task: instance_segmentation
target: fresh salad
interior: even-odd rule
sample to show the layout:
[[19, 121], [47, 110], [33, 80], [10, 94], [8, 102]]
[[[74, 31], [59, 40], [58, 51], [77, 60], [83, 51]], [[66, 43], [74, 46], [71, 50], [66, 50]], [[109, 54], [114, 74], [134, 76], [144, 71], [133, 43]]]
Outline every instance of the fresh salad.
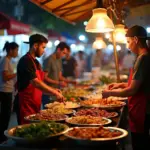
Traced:
[[21, 127], [17, 127], [14, 131], [13, 135], [17, 137], [28, 138], [26, 139], [40, 138], [44, 138], [46, 137], [55, 135], [64, 131], [66, 127], [65, 125], [59, 123], [51, 122], [52, 123], [48, 122], [50, 123], [46, 122], [43, 122], [39, 123], [35, 123], [31, 124], [28, 126]]

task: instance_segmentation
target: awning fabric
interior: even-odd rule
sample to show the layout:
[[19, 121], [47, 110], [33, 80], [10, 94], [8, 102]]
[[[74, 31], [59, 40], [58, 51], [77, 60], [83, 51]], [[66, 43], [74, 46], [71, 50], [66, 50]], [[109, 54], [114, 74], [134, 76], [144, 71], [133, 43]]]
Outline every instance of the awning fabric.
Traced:
[[[83, 21], [89, 19], [92, 15], [92, 11], [95, 7], [96, 9], [96, 4], [97, 0], [30, 0], [31, 2], [35, 4], [41, 8], [54, 15], [70, 23], [75, 23], [81, 21]], [[120, 14], [120, 9], [127, 8], [129, 7], [131, 11], [132, 8], [150, 4], [150, 1], [148, 0], [114, 0], [116, 1], [110, 0], [103, 0], [104, 7], [107, 8], [111, 8], [110, 6], [114, 5], [116, 6], [115, 8], [115, 12]], [[142, 9], [143, 10], [138, 12], [141, 14], [146, 10]], [[137, 11], [138, 10], [134, 11], [137, 12]], [[150, 10], [149, 8], [148, 10]]]
[[32, 2], [42, 8], [49, 12], [66, 21], [70, 23], [75, 23], [79, 21], [82, 21], [90, 17], [91, 17], [92, 13], [92, 9], [96, 7], [96, 0], [29, 0]]
[[7, 33], [10, 35], [25, 34], [29, 34], [31, 32], [30, 27], [29, 25], [22, 23], [12, 18], [11, 18], [5, 14], [1, 12], [0, 13], [0, 29], [7, 29]]

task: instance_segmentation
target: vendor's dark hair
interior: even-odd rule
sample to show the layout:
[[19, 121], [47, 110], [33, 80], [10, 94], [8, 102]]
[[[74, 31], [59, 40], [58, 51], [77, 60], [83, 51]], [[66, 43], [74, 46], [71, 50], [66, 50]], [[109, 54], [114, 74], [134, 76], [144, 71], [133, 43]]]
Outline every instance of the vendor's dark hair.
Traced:
[[7, 41], [4, 46], [3, 49], [4, 52], [6, 49], [7, 54], [10, 50], [14, 50], [14, 49], [19, 47], [19, 45], [18, 44], [14, 42], [10, 42], [10, 43]]
[[[36, 34], [35, 37], [33, 36], [33, 39], [31, 39], [31, 41], [29, 42], [30, 48], [36, 43], [41, 44], [41, 43], [48, 43], [48, 39], [42, 35]], [[38, 37], [38, 38], [37, 37]], [[37, 39], [36, 39], [37, 38]]]
[[56, 52], [58, 48], [59, 48], [62, 52], [65, 48], [69, 50], [71, 48], [67, 45], [68, 44], [64, 42], [60, 42], [56, 47]]

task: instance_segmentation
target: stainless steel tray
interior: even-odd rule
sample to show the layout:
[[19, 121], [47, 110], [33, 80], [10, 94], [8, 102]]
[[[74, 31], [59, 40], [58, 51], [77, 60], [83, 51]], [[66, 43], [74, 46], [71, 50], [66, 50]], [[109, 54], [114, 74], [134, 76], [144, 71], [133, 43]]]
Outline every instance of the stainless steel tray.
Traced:
[[90, 105], [82, 104], [80, 105], [87, 108], [99, 107], [97, 108], [106, 109], [117, 109], [122, 107], [126, 105], [126, 103], [125, 102], [121, 102], [121, 104], [119, 105], [112, 105], [114, 104], [110, 105], [106, 105], [94, 104]]
[[120, 131], [122, 134], [119, 136], [114, 137], [110, 138], [97, 138], [85, 139], [79, 138], [72, 136], [71, 136], [68, 134], [69, 132], [70, 131], [74, 129], [75, 128], [87, 128], [87, 129], [90, 128], [99, 128], [97, 127], [74, 127], [74, 128], [70, 128], [65, 134], [65, 136], [73, 140], [75, 140], [83, 144], [83, 143], [88, 145], [89, 143], [94, 142], [94, 143], [101, 142], [102, 142], [117, 141], [122, 139], [126, 137], [128, 134], [129, 133], [125, 130], [120, 128], [114, 127], [103, 127], [110, 130], [113, 132], [115, 130], [116, 131]]
[[101, 117], [108, 122], [104, 123], [105, 124], [85, 124], [73, 123], [70, 121], [72, 118], [71, 116], [69, 119], [68, 117], [65, 121], [70, 124], [72, 125], [81, 126], [94, 126], [107, 125], [111, 123], [113, 121], [107, 118]]
[[[61, 113], [65, 115], [70, 115], [74, 113], [76, 111], [72, 109], [67, 109], [70, 110], [66, 113]], [[49, 110], [47, 109], [42, 110], [40, 111], [42, 112], [46, 111], [44, 112], [47, 113], [45, 112]], [[49, 113], [51, 112], [47, 112], [48, 113]], [[59, 114], [59, 113], [58, 112], [58, 114]]]
[[37, 114], [34, 114], [24, 117], [25, 120], [30, 122], [31, 123], [37, 123], [42, 121], [46, 121], [49, 122], [47, 121], [51, 122], [49, 121], [60, 122], [65, 121], [68, 117], [69, 116], [65, 115], [65, 118], [57, 120], [34, 120], [31, 118], [29, 117], [33, 117]]
[[[118, 116], [118, 113], [116, 112], [114, 112], [114, 116], [107, 117], [103, 116], [101, 116], [100, 117], [111, 118], [109, 119], [114, 118]], [[77, 113], [78, 112], [74, 112], [73, 115], [76, 116], [84, 116], [82, 115], [76, 115]], [[98, 116], [96, 116], [98, 117], [100, 116]]]

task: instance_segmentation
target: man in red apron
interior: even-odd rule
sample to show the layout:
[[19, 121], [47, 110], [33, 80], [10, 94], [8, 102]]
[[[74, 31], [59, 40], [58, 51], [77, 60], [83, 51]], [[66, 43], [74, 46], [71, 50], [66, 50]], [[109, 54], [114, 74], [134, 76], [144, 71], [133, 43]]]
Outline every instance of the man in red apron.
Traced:
[[42, 92], [43, 92], [49, 95], [52, 94], [56, 95], [57, 99], [62, 100], [63, 98], [62, 94], [57, 90], [50, 87], [46, 85], [43, 81], [49, 81], [42, 70], [40, 64], [36, 59], [36, 57], [41, 57], [44, 52], [44, 50], [48, 41], [47, 40], [44, 36], [37, 34], [35, 34], [31, 36], [30, 35], [29, 42], [25, 42], [25, 43], [29, 43], [30, 48], [28, 53], [22, 57], [19, 61], [17, 68], [17, 83], [19, 94], [18, 92], [19, 98], [20, 120], [21, 124], [28, 123], [28, 122], [24, 120], [24, 117], [29, 115], [37, 113], [40, 111], [41, 105]]
[[[146, 31], [143, 27], [139, 26], [134, 26], [129, 29], [128, 30], [126, 35], [127, 37], [127, 41], [128, 47], [133, 53], [137, 54], [137, 58], [133, 69], [130, 70], [130, 75], [128, 83], [120, 83], [112, 84], [109, 86], [109, 90], [105, 90], [102, 92], [103, 98], [106, 98], [110, 96], [126, 97], [130, 97], [128, 99], [129, 120], [129, 124], [131, 132], [132, 144], [133, 150], [139, 150], [144, 149], [142, 150], [148, 149], [145, 147], [149, 145], [149, 137], [150, 119], [150, 115], [149, 111], [150, 107], [146, 107], [150, 104], [150, 78], [149, 80], [150, 74], [150, 54], [148, 50], [147, 43], [146, 45], [147, 35]], [[116, 88], [122, 88], [121, 90]]]

